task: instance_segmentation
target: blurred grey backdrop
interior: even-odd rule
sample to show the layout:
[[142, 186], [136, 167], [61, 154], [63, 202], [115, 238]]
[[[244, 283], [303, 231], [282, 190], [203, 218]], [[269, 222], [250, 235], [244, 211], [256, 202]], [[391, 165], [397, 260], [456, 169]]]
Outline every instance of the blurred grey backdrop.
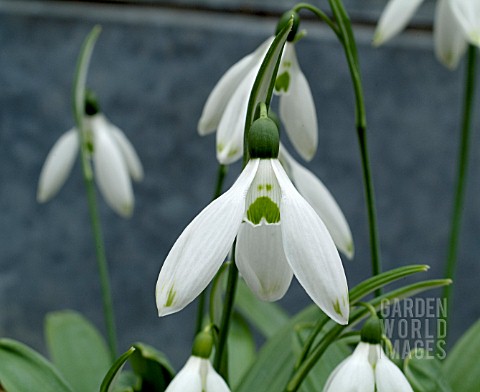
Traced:
[[[178, 367], [188, 355], [196, 308], [193, 304], [180, 313], [159, 319], [155, 313], [154, 286], [163, 260], [180, 232], [211, 199], [216, 175], [214, 136], [200, 138], [195, 128], [208, 93], [228, 67], [258, 46], [275, 28], [278, 15], [293, 5], [294, 1], [214, 0], [145, 1], [141, 4], [116, 2], [0, 1], [0, 336], [18, 339], [45, 353], [42, 318], [50, 311], [68, 308], [79, 310], [103, 330], [99, 285], [79, 163], [61, 191], [49, 204], [37, 205], [35, 198], [39, 172], [49, 149], [62, 133], [73, 125], [70, 97], [73, 71], [82, 40], [96, 23], [103, 27], [91, 64], [88, 84], [95, 90], [109, 119], [123, 129], [134, 145], [145, 167], [146, 179], [135, 187], [136, 205], [133, 217], [127, 221], [117, 216], [99, 199], [112, 282], [121, 351], [137, 340], [145, 341], [166, 352]], [[427, 1], [414, 21], [414, 27], [379, 50], [370, 46], [375, 21], [386, 2], [382, 0], [349, 0], [345, 3], [355, 23], [366, 98], [371, 158], [376, 194], [384, 269], [415, 263], [427, 263], [433, 268], [423, 277], [438, 278], [443, 274], [451, 207], [464, 63], [454, 72], [447, 71], [434, 59], [430, 28], [434, 3]], [[297, 45], [298, 60], [310, 83], [318, 111], [320, 149], [311, 163], [305, 164], [321, 178], [335, 196], [351, 225], [356, 248], [354, 261], [343, 260], [351, 287], [370, 275], [368, 235], [358, 149], [353, 120], [353, 94], [344, 55], [334, 36], [322, 25], [312, 20], [301, 23], [309, 35]], [[454, 316], [449, 329], [454, 340], [480, 316], [480, 298], [476, 293], [480, 274], [478, 230], [480, 223], [480, 160], [478, 136], [475, 132], [457, 279]], [[296, 281], [280, 304], [293, 314], [311, 302]], [[232, 166], [226, 183], [231, 184], [241, 168]], [[326, 7], [328, 2], [313, 2]]]

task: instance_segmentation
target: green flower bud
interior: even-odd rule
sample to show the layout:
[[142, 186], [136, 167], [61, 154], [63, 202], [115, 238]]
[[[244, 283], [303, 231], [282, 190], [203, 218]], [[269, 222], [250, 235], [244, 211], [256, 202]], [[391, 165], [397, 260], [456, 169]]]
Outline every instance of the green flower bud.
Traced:
[[291, 18], [293, 15], [293, 23], [291, 31], [287, 37], [287, 41], [292, 42], [295, 38], [300, 22], [300, 18], [297, 12], [291, 10], [286, 12], [281, 16], [281, 17], [277, 25], [276, 31], [275, 33], [276, 35], [284, 28]]
[[248, 144], [249, 154], [252, 159], [257, 158], [264, 159], [277, 158], [279, 151], [279, 134], [277, 126], [273, 120], [269, 118], [266, 112], [265, 104], [260, 104], [262, 105], [260, 117], [252, 123], [251, 127], [248, 134]]
[[382, 324], [381, 320], [379, 319], [377, 315], [372, 315], [365, 323], [361, 331], [361, 341], [366, 343], [375, 344], [380, 344], [382, 340], [382, 335], [383, 331]]
[[192, 355], [198, 357], [206, 359], [210, 357], [212, 351], [213, 345], [213, 338], [211, 332], [202, 331], [196, 335], [193, 345], [192, 351]]
[[91, 116], [95, 115], [100, 112], [100, 107], [96, 96], [94, 92], [90, 90], [87, 89], [85, 92], [85, 114], [89, 116]]

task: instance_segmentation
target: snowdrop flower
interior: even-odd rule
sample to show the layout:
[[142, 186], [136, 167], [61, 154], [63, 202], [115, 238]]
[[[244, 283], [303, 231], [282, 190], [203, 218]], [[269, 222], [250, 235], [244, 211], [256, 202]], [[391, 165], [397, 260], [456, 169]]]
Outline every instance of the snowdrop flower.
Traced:
[[[103, 114], [97, 111], [96, 103], [87, 102], [86, 109], [85, 123], [87, 131], [87, 149], [94, 164], [96, 181], [103, 196], [112, 209], [122, 216], [127, 217], [132, 214], [134, 203], [134, 199], [130, 177], [139, 182], [143, 177], [143, 169], [140, 161], [133, 147], [121, 130], [109, 122]], [[37, 200], [42, 203], [51, 199], [60, 189], [70, 173], [80, 148], [78, 129], [73, 128], [62, 135], [54, 145], [48, 155], [41, 171], [37, 194]]]
[[159, 315], [166, 315], [181, 310], [202, 292], [220, 268], [236, 237], [236, 263], [241, 274], [252, 291], [261, 299], [271, 301], [281, 298], [285, 293], [294, 274], [312, 299], [326, 314], [338, 323], [347, 324], [349, 312], [348, 289], [345, 275], [339, 254], [327, 229], [315, 211], [294, 187], [278, 160], [278, 131], [274, 122], [267, 117], [264, 104], [261, 117], [253, 123], [249, 133], [248, 142], [251, 159], [232, 187], [209, 205], [190, 223], [177, 240], [164, 262], [156, 285], [156, 298]]
[[[243, 136], [249, 96], [261, 64], [274, 38], [270, 36], [257, 50], [242, 59], [231, 67], [218, 82], [208, 97], [198, 124], [198, 131], [201, 136], [217, 131], [216, 137], [217, 159], [221, 164], [229, 164], [240, 158], [243, 154]], [[317, 149], [317, 121], [315, 107], [309, 85], [299, 66], [293, 41], [299, 22], [298, 16], [295, 12], [295, 21], [284, 50], [275, 87], [276, 93], [280, 95], [280, 115], [286, 127], [287, 133], [294, 146], [302, 157], [307, 160], [311, 160]], [[289, 11], [285, 14], [289, 18], [281, 19], [278, 28], [282, 26], [283, 21], [289, 20], [293, 12]]]
[[399, 368], [388, 358], [380, 343], [382, 339], [382, 331], [381, 322], [374, 312], [371, 318], [366, 322], [361, 332], [361, 341], [356, 348], [351, 356], [342, 361], [333, 371], [325, 384], [323, 392], [349, 392], [353, 391], [364, 392], [414, 392], [406, 378]]
[[[211, 352], [212, 345], [211, 340], [207, 337], [205, 332], [201, 332], [196, 338], [193, 346], [192, 355], [188, 360], [185, 365], [168, 386], [165, 392], [230, 392], [230, 389], [220, 375], [213, 368], [208, 358]], [[208, 346], [200, 347], [205, 344], [205, 339]]]
[[354, 254], [354, 246], [351, 231], [343, 213], [334, 198], [322, 182], [311, 172], [295, 160], [281, 144], [280, 146], [279, 159], [288, 175], [299, 192], [312, 207], [322, 220], [327, 228], [338, 249], [350, 259], [352, 259]]
[[451, 0], [451, 6], [453, 11], [463, 30], [467, 37], [467, 40], [472, 44], [480, 47], [480, 2], [477, 0]]
[[[456, 68], [461, 58], [465, 52], [467, 45], [464, 33], [452, 9], [452, 0], [438, 0], [436, 6], [434, 26], [434, 40], [435, 52], [438, 59], [442, 64], [451, 69]], [[390, 0], [381, 16], [375, 32], [373, 43], [375, 46], [379, 46], [392, 38], [405, 28], [417, 9], [422, 4], [423, 0]], [[465, 0], [473, 3], [475, 0]]]
[[414, 392], [406, 378], [399, 368], [387, 357], [380, 344], [373, 344], [360, 342], [354, 351], [353, 354], [340, 363], [334, 370], [327, 381], [324, 388], [324, 392], [348, 392], [352, 391], [365, 392]]

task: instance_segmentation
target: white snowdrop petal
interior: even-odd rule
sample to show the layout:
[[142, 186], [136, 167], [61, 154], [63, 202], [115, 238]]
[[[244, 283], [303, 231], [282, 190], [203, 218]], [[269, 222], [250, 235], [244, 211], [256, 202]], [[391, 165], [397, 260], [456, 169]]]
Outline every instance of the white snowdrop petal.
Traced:
[[283, 297], [289, 286], [293, 275], [293, 273], [286, 259], [283, 249], [281, 230], [280, 225], [270, 225], [264, 224], [257, 226], [253, 226], [248, 222], [244, 222], [241, 226], [237, 237], [236, 254], [236, 263], [241, 274], [249, 287], [256, 295], [259, 298], [266, 301], [274, 301]]
[[331, 318], [338, 323], [347, 324], [349, 315], [349, 306], [347, 282], [340, 257], [333, 241], [327, 229], [317, 214], [313, 209], [298, 192], [288, 178], [283, 168], [278, 160], [272, 160], [272, 166], [275, 172], [282, 191], [281, 214], [281, 227], [285, 254], [289, 264], [298, 280], [315, 303]]
[[312, 207], [322, 220], [328, 230], [338, 249], [349, 258], [353, 258], [354, 252], [354, 246], [351, 232], [348, 224], [339, 206], [331, 194], [322, 182], [311, 172], [296, 161], [291, 157], [283, 146], [281, 146], [279, 158], [294, 184], [299, 192]]
[[384, 352], [382, 352], [376, 364], [375, 371], [375, 375], [376, 387], [378, 392], [413, 392], [413, 390], [405, 376], [401, 371], [387, 356]]
[[61, 136], [56, 142], [50, 151], [42, 168], [39, 180], [37, 195], [38, 202], [45, 202], [52, 198], [62, 187], [71, 171], [79, 150], [79, 137], [77, 129], [71, 129]]
[[202, 392], [202, 384], [200, 372], [201, 358], [191, 356], [184, 366], [178, 373], [168, 386], [165, 392]]
[[104, 126], [101, 122], [92, 122], [92, 128], [94, 136], [94, 150], [93, 157], [95, 168], [95, 178], [100, 190], [106, 201], [111, 207], [115, 211], [126, 218], [132, 214], [134, 205], [134, 199], [131, 182], [125, 162], [118, 146], [114, 140], [109, 129]]
[[216, 143], [217, 153], [217, 160], [222, 164], [231, 164], [243, 155], [243, 148], [245, 121], [250, 93], [256, 77], [257, 69], [251, 70], [241, 83], [229, 101], [218, 126]]
[[472, 44], [480, 47], [480, 2], [477, 0], [451, 0], [450, 4], [455, 15], [469, 42]]
[[376, 46], [380, 45], [391, 39], [406, 27], [415, 12], [424, 0], [390, 0], [381, 15], [374, 35], [373, 44]]
[[230, 392], [230, 389], [222, 377], [217, 373], [209, 361], [208, 363], [208, 367], [206, 379], [206, 387], [205, 392]]
[[332, 373], [326, 383], [323, 392], [375, 392], [375, 384], [373, 368], [368, 361], [368, 347], [366, 347], [364, 343], [360, 343], [355, 350], [353, 354], [342, 361]]
[[160, 316], [171, 314], [182, 309], [203, 291], [221, 266], [231, 247], [239, 229], [245, 210], [245, 200], [246, 194], [258, 167], [258, 160], [251, 160], [247, 165], [233, 186], [226, 192], [207, 206], [186, 228], [174, 244], [165, 261], [160, 272], [156, 287], [156, 298], [158, 311]]
[[140, 160], [133, 146], [122, 131], [117, 127], [109, 122], [111, 132], [123, 156], [129, 172], [132, 178], [136, 181], [140, 181], [143, 179], [144, 173], [142, 165]]
[[238, 87], [249, 71], [259, 65], [267, 50], [273, 38], [269, 38], [258, 47], [256, 51], [248, 55], [232, 66], [222, 77], [216, 85], [208, 97], [198, 124], [198, 131], [200, 135], [205, 135], [215, 131], [219, 125], [223, 113], [230, 99]]
[[434, 32], [434, 40], [435, 52], [437, 59], [449, 69], [455, 69], [465, 52], [467, 47], [467, 43], [464, 32], [462, 30], [451, 9], [449, 0], [438, 0], [435, 13]]
[[290, 66], [289, 73], [290, 77], [289, 86], [287, 93], [282, 94], [280, 98], [279, 113], [288, 135], [293, 145], [300, 155], [306, 160], [311, 160], [316, 152], [318, 143], [318, 130], [316, 110], [309, 84], [299, 66], [295, 52], [295, 48], [293, 44], [287, 44], [285, 48], [284, 59]]

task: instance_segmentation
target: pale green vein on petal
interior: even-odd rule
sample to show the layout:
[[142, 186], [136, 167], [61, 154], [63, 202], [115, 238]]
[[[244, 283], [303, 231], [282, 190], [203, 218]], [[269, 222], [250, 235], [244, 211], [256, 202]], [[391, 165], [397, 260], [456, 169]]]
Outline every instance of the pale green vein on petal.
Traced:
[[280, 210], [277, 204], [274, 203], [269, 197], [265, 196], [261, 196], [255, 200], [255, 202], [250, 205], [247, 211], [247, 218], [252, 224], [257, 225], [261, 223], [264, 218], [267, 223], [272, 224], [280, 222]]
[[339, 315], [343, 317], [343, 316], [340, 305], [338, 298], [337, 298], [335, 302], [333, 304], [333, 308], [335, 312]]

